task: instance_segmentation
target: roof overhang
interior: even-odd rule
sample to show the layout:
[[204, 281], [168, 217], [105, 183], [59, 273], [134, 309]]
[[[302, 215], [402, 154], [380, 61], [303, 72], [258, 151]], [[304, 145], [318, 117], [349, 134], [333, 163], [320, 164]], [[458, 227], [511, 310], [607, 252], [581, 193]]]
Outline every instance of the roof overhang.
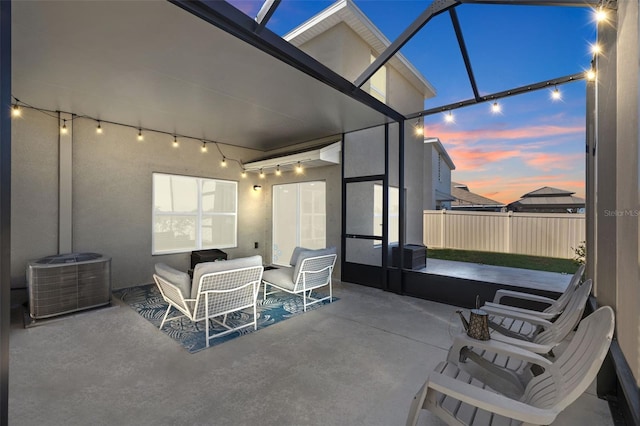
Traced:
[[[42, 109], [67, 112], [112, 122], [265, 151], [390, 122], [389, 115], [359, 99], [350, 91], [356, 87], [328, 73], [326, 75], [344, 86], [343, 91], [290, 65], [257, 47], [168, 2], [91, 1], [87, 2], [13, 2], [12, 34], [13, 94], [22, 101]], [[233, 7], [222, 2], [213, 2], [212, 8]], [[242, 18], [250, 19], [235, 9]]]

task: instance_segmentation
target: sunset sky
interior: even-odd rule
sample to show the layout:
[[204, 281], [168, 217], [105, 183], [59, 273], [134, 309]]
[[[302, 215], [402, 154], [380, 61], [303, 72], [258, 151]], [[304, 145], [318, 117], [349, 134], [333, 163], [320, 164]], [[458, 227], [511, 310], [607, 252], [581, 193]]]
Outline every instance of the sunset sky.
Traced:
[[[467, 184], [472, 191], [504, 203], [517, 200], [524, 194], [544, 186], [551, 186], [573, 191], [584, 198], [585, 148], [585, 82], [579, 81], [559, 86], [562, 100], [551, 100], [551, 88], [499, 100], [502, 110], [498, 115], [490, 111], [491, 104], [485, 103], [453, 111], [455, 122], [446, 124], [441, 113], [424, 117], [425, 136], [440, 138], [456, 166], [451, 180]], [[568, 7], [463, 4], [456, 9], [480, 94], [485, 95], [580, 72], [589, 68], [592, 57], [590, 49], [596, 38], [596, 27], [590, 8]], [[432, 108], [472, 98], [473, 94], [448, 13], [444, 13], [432, 19], [400, 52], [427, 78], [437, 91], [436, 97], [425, 101], [425, 108]], [[430, 4], [432, 0], [355, 0], [356, 4], [389, 39], [393, 40]], [[283, 0], [267, 27], [282, 36], [334, 2], [328, 1]], [[236, 0], [230, 2], [253, 18], [261, 6], [262, 0]]]

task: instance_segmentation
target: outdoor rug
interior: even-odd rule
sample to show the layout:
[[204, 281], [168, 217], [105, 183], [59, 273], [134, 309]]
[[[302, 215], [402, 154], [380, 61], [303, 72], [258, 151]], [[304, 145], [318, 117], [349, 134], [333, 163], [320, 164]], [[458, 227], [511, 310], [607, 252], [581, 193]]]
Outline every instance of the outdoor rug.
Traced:
[[[135, 311], [158, 328], [169, 304], [164, 301], [155, 283], [114, 291], [113, 295], [132, 307]], [[266, 300], [262, 300], [262, 288], [258, 296], [257, 310], [258, 318], [257, 323], [258, 331], [271, 325], [298, 315], [304, 313], [302, 297], [283, 292], [279, 292], [268, 295]], [[205, 321], [195, 323], [184, 317], [173, 321], [167, 321], [161, 331], [182, 345], [188, 352], [193, 353], [206, 349], [205, 334]], [[247, 327], [224, 336], [215, 338], [210, 340], [210, 348], [245, 334], [255, 332], [254, 327]], [[227, 317], [227, 323], [231, 325], [235, 323], [246, 323], [253, 315], [252, 308], [232, 314]], [[307, 312], [321, 307], [330, 302], [327, 300], [307, 307]], [[213, 322], [213, 332], [225, 331], [223, 327]], [[171, 308], [170, 318], [181, 314], [177, 309]], [[311, 295], [316, 298], [325, 297], [321, 293], [315, 293]], [[332, 301], [337, 301], [337, 297], [333, 297]]]

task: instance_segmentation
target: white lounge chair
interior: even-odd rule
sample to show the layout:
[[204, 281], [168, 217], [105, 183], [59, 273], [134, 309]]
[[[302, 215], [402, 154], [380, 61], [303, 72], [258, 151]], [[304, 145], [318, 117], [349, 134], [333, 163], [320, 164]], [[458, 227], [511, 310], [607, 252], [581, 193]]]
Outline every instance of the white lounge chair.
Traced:
[[[521, 338], [504, 335], [492, 329], [490, 341], [517, 347], [541, 355], [552, 354], [552, 350], [560, 344], [574, 329], [582, 317], [591, 288], [592, 280], [588, 280], [580, 286], [563, 312], [554, 323], [536, 317], [523, 314], [518, 314], [519, 319], [513, 320], [522, 322], [522, 320], [533, 321], [535, 325], [541, 327], [541, 331], [530, 340], [525, 336]], [[478, 366], [513, 383], [516, 392], [521, 392], [525, 383], [529, 380], [527, 365], [518, 359], [511, 359], [498, 352], [493, 352], [490, 345], [481, 345], [479, 340], [471, 339], [462, 334], [455, 338], [447, 359], [451, 363], [458, 364], [463, 370], [473, 370], [464, 364], [467, 359], [471, 359]]]
[[[492, 302], [486, 302], [483, 308], [486, 307], [501, 308], [538, 316], [544, 319], [552, 321], [560, 315], [567, 305], [572, 295], [580, 284], [585, 270], [585, 266], [583, 263], [574, 274], [564, 292], [560, 295], [558, 299], [554, 299], [534, 294], [501, 289], [497, 291]], [[509, 299], [513, 299], [541, 303], [548, 306], [543, 310], [526, 309], [513, 306], [505, 303]]]
[[[262, 259], [260, 255], [224, 261], [200, 263], [194, 269], [193, 285], [189, 287], [190, 281], [187, 274], [176, 270], [164, 264], [157, 264], [154, 279], [159, 288], [163, 298], [169, 305], [161, 323], [160, 330], [166, 322], [185, 317], [194, 322], [205, 321], [206, 343], [207, 348], [211, 339], [222, 336], [243, 328], [252, 326], [257, 330], [257, 317], [256, 302], [263, 271]], [[232, 326], [227, 323], [228, 314], [248, 308], [253, 308], [253, 320]], [[215, 334], [211, 334], [210, 321], [222, 325], [226, 330]], [[183, 314], [172, 318], [167, 318], [173, 307]], [[215, 319], [222, 316], [221, 320]]]
[[506, 396], [466, 373], [453, 363], [443, 362], [438, 365], [415, 396], [410, 407], [406, 425], [415, 426], [421, 409], [427, 409], [451, 425], [475, 425], [532, 424], [547, 425], [553, 422], [559, 413], [578, 398], [587, 388], [597, 375], [611, 343], [614, 327], [614, 315], [611, 307], [601, 307], [582, 322], [567, 348], [554, 363], [533, 353], [504, 345], [502, 346], [511, 358], [518, 356], [527, 362], [536, 363], [545, 369], [542, 373], [529, 381], [521, 398], [515, 399]]
[[[263, 298], [275, 292], [266, 292], [269, 285], [279, 290], [302, 296], [304, 309], [306, 313], [307, 306], [327, 300], [332, 301], [332, 274], [337, 255], [335, 247], [316, 250], [308, 250], [297, 247], [292, 257], [291, 267], [281, 267], [265, 271], [262, 278], [264, 285]], [[311, 297], [312, 291], [328, 285], [329, 295], [319, 299]]]
[[543, 352], [535, 351], [540, 354], [548, 352], [572, 331], [581, 319], [592, 287], [592, 281], [588, 280], [579, 286], [570, 299], [568, 304], [563, 311], [553, 323], [538, 316], [502, 308], [483, 307], [493, 321], [488, 322], [492, 332], [491, 337], [498, 339], [513, 338], [515, 342], [508, 341], [508, 343], [523, 345], [528, 341], [541, 345], [546, 345], [550, 348]]

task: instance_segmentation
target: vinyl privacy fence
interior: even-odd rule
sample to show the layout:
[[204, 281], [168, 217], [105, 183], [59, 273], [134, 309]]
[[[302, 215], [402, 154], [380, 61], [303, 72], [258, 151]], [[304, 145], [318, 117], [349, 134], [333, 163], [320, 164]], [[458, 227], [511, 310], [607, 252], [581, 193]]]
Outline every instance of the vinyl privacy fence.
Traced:
[[585, 214], [575, 214], [492, 212], [468, 212], [440, 210], [425, 210], [423, 218], [424, 226], [423, 242], [429, 247], [498, 252], [573, 259], [575, 255], [574, 249], [585, 239]]

